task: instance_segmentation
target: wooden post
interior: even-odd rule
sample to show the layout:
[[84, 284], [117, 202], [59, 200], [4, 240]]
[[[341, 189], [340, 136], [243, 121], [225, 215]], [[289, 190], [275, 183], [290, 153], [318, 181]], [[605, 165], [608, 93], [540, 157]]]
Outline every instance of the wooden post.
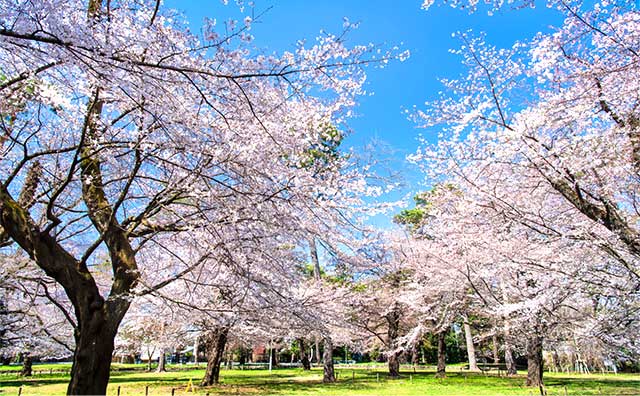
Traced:
[[352, 373], [352, 380], [355, 381], [355, 370], [353, 370]]
[[117, 396], [120, 396], [121, 387], [119, 385], [117, 388]]
[[18, 390], [18, 396], [21, 396], [22, 390], [22, 386], [20, 386]]
[[145, 396], [148, 396], [148, 388], [149, 388], [147, 384], [145, 387]]
[[172, 388], [171, 391], [171, 396], [174, 396], [175, 392], [175, 388]]

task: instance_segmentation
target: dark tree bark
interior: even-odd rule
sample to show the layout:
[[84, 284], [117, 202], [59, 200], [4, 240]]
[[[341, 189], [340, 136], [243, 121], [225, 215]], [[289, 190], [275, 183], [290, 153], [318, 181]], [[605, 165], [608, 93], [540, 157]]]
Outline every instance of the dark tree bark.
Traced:
[[310, 362], [307, 354], [306, 347], [303, 337], [298, 339], [298, 344], [300, 351], [300, 360], [302, 364], [303, 368], [303, 370], [310, 370], [311, 368]]
[[640, 234], [627, 220], [616, 203], [612, 201], [606, 196], [598, 196], [590, 199], [593, 195], [583, 189], [572, 175], [570, 182], [565, 179], [547, 177], [551, 186], [579, 211], [594, 221], [601, 224], [613, 233], [617, 235], [633, 255], [640, 258]]
[[326, 337], [324, 340], [324, 346], [323, 361], [324, 367], [323, 382], [328, 383], [336, 382], [335, 373], [333, 359], [333, 346], [332, 341], [330, 337]]
[[399, 354], [397, 353], [391, 353], [388, 358], [388, 369], [390, 378], [395, 379], [399, 378], [400, 374], [399, 368], [400, 368], [399, 358]]
[[446, 378], [446, 337], [447, 331], [441, 331], [437, 334], [438, 338], [437, 361], [437, 365], [436, 378]]
[[33, 361], [31, 356], [28, 352], [23, 355], [22, 370], [21, 368], [20, 376], [26, 377], [31, 376], [32, 376], [32, 365]]
[[400, 366], [399, 357], [400, 353], [396, 351], [398, 346], [397, 343], [401, 314], [397, 303], [395, 303], [393, 309], [385, 315], [388, 327], [387, 332], [387, 342], [389, 350], [388, 361], [389, 376], [394, 379], [399, 378], [400, 374], [399, 368]]
[[315, 355], [313, 360], [315, 363], [319, 363], [321, 358], [320, 357], [320, 343], [318, 339], [316, 338], [314, 343], [315, 349]]
[[247, 361], [247, 355], [246, 350], [244, 347], [240, 349], [239, 359], [239, 363], [240, 365], [244, 365]]
[[166, 361], [166, 352], [164, 348], [160, 349], [158, 364], [156, 371], [157, 372], [165, 372], [166, 370], [165, 359]]
[[109, 379], [111, 358], [114, 347], [114, 341], [116, 330], [108, 322], [100, 312], [92, 316], [85, 327], [76, 333], [76, 346], [71, 373], [71, 380], [68, 387], [68, 395], [101, 395], [106, 394], [106, 389]]
[[534, 334], [528, 339], [527, 348], [527, 378], [526, 385], [530, 387], [539, 387], [543, 385], [543, 337], [538, 334]]
[[279, 361], [278, 358], [278, 349], [276, 348], [272, 348], [270, 352], [270, 363], [272, 368], [277, 368], [278, 366]]
[[557, 371], [560, 369], [560, 359], [559, 354], [557, 349], [554, 349], [553, 354], [553, 362], [554, 370]]
[[[28, 204], [22, 204], [14, 200], [4, 184], [0, 184], [0, 225], [5, 233], [26, 252], [44, 272], [62, 286], [73, 306], [76, 320], [73, 324], [76, 344], [67, 395], [105, 395], [109, 376], [109, 371], [117, 329], [130, 304], [128, 293], [135, 287], [139, 276], [134, 252], [125, 229], [118, 221], [111, 204], [106, 198], [97, 150], [90, 144], [99, 133], [98, 119], [102, 111], [102, 102], [99, 96], [100, 90], [96, 89], [93, 98], [88, 105], [83, 133], [86, 138], [79, 148], [79, 164], [82, 183], [82, 196], [88, 216], [109, 253], [113, 276], [109, 298], [105, 301], [87, 265], [86, 260], [78, 260], [59, 243], [49, 231], [61, 221], [49, 213], [50, 226], [43, 230], [27, 211]], [[98, 9], [101, 4], [99, 0], [90, 0], [89, 7]]]
[[[104, 234], [104, 240], [111, 254], [111, 259], [114, 270], [114, 278], [109, 300], [105, 301], [85, 263], [78, 261], [68, 252], [50, 235], [42, 231], [31, 218], [29, 213], [12, 199], [5, 187], [0, 185], [0, 224], [10, 237], [50, 276], [62, 285], [74, 308], [76, 319], [74, 335], [76, 343], [70, 381], [67, 391], [68, 395], [96, 395], [105, 394], [109, 376], [109, 371], [117, 329], [130, 304], [128, 299], [122, 298], [137, 282], [137, 268], [131, 246], [117, 226], [111, 222], [103, 222], [105, 218], [112, 219], [110, 212], [103, 207], [100, 215], [96, 214], [89, 205], [89, 216]], [[104, 194], [100, 193], [95, 198], [96, 202], [105, 201]], [[95, 183], [99, 183], [101, 179], [96, 178]], [[89, 196], [95, 192], [86, 192]]]
[[229, 328], [227, 327], [217, 327], [209, 331], [203, 336], [203, 340], [207, 356], [207, 366], [204, 377], [201, 383], [201, 386], [211, 386], [219, 383], [219, 374], [227, 339]]
[[[34, 198], [39, 184], [42, 171], [42, 167], [39, 161], [35, 161], [29, 169], [17, 202], [26, 212], [34, 205], [36, 201]], [[7, 246], [12, 243], [10, 235], [6, 232], [2, 226], [0, 226], [0, 246]]]

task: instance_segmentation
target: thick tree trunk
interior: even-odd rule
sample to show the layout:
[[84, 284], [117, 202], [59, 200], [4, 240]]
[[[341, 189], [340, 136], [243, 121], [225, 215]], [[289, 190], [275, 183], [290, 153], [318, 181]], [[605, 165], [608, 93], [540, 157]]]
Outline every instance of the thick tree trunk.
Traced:
[[23, 355], [22, 369], [19, 375], [25, 377], [32, 376], [32, 363], [33, 361], [31, 356], [28, 352], [24, 354]]
[[[40, 221], [34, 221], [28, 209], [30, 204], [26, 202], [15, 202], [6, 185], [0, 183], [0, 225], [5, 233], [24, 250], [47, 275], [55, 279], [63, 288], [74, 308], [76, 319], [74, 334], [76, 343], [70, 381], [67, 391], [67, 395], [105, 395], [107, 386], [115, 336], [119, 325], [130, 304], [128, 294], [136, 286], [139, 276], [134, 250], [130, 243], [126, 228], [119, 223], [113, 207], [106, 196], [97, 147], [102, 126], [99, 121], [103, 105], [100, 95], [100, 88], [95, 88], [93, 97], [88, 104], [85, 124], [86, 140], [79, 150], [82, 196], [87, 214], [109, 253], [113, 279], [109, 296], [105, 301], [85, 261], [77, 260], [50, 232], [51, 228], [62, 221], [54, 216], [48, 216], [51, 221], [45, 230], [40, 228]], [[100, 17], [102, 6], [101, 0], [88, 0], [88, 19]], [[28, 200], [29, 196], [25, 196], [24, 201]]]
[[239, 357], [239, 365], [241, 366], [247, 363], [247, 352], [245, 348], [243, 347], [240, 348]]
[[166, 370], [165, 362], [166, 358], [166, 352], [164, 348], [161, 348], [159, 355], [158, 364], [156, 371], [157, 372], [165, 372]]
[[278, 349], [273, 347], [270, 353], [270, 366], [273, 368], [277, 368], [278, 366], [279, 361], [278, 358]]
[[441, 331], [437, 334], [438, 338], [437, 361], [437, 367], [436, 378], [442, 378], [446, 377], [446, 331]]
[[[82, 185], [82, 198], [93, 226], [99, 232], [108, 251], [112, 269], [113, 280], [108, 298], [106, 302], [85, 262], [79, 262], [67, 252], [49, 235], [45, 236], [50, 249], [56, 250], [56, 269], [47, 260], [36, 255], [37, 264], [63, 286], [74, 307], [77, 319], [77, 325], [75, 334], [76, 344], [70, 382], [67, 395], [105, 395], [108, 382], [115, 337], [120, 323], [130, 305], [129, 293], [137, 283], [139, 276], [134, 250], [124, 227], [119, 223], [112, 204], [107, 197], [101, 171], [101, 160], [94, 145], [94, 140], [100, 133], [101, 126], [99, 121], [104, 104], [100, 97], [100, 87], [94, 89], [94, 96], [87, 106], [86, 134], [88, 142], [79, 148], [81, 156], [80, 166]], [[89, 0], [88, 11], [88, 19], [100, 17], [102, 0]], [[63, 273], [57, 271], [64, 265]]]
[[336, 381], [333, 360], [333, 346], [332, 341], [330, 337], [326, 337], [324, 341], [324, 348], [323, 359], [324, 369], [323, 382], [327, 383]]
[[310, 370], [311, 368], [310, 362], [307, 354], [306, 347], [303, 337], [298, 339], [298, 344], [300, 352], [300, 360], [303, 367], [303, 370]]
[[229, 328], [227, 327], [217, 327], [204, 334], [204, 341], [207, 357], [207, 366], [204, 377], [201, 383], [201, 386], [211, 386], [219, 383], [219, 376], [221, 364], [224, 354]]
[[388, 357], [388, 366], [389, 376], [390, 378], [395, 379], [399, 378], [400, 374], [400, 369], [399, 354], [397, 353], [391, 353]]
[[543, 337], [537, 334], [533, 334], [528, 340], [527, 347], [527, 378], [526, 385], [532, 387], [539, 387], [543, 385]]
[[475, 353], [475, 348], [473, 342], [473, 337], [471, 332], [471, 328], [468, 316], [463, 315], [463, 326], [465, 335], [467, 354], [468, 354], [469, 370], [472, 371], [479, 371], [477, 364]]
[[105, 395], [116, 330], [129, 305], [129, 300], [121, 297], [135, 286], [137, 279], [135, 259], [131, 247], [126, 239], [121, 239], [115, 225], [110, 224], [107, 229], [99, 227], [109, 248], [114, 269], [114, 279], [109, 299], [106, 303], [85, 263], [80, 263], [49, 234], [41, 231], [28, 212], [12, 199], [7, 190], [0, 184], [0, 224], [12, 239], [19, 244], [44, 271], [62, 285], [73, 306], [77, 320], [74, 333], [76, 343], [70, 381], [67, 390], [67, 395]]
[[399, 378], [400, 374], [399, 367], [400, 369], [399, 357], [400, 353], [397, 351], [398, 347], [397, 342], [400, 320], [400, 312], [396, 303], [394, 307], [385, 317], [387, 321], [388, 327], [387, 341], [389, 350], [388, 361], [389, 376], [394, 379]]
[[93, 314], [92, 320], [87, 325], [76, 332], [76, 346], [71, 373], [71, 379], [67, 391], [67, 395], [105, 395], [109, 379], [110, 367], [114, 345], [115, 331], [111, 329], [118, 326], [108, 325], [100, 311]]
[[494, 333], [492, 337], [492, 344], [493, 362], [495, 363], [499, 363], [500, 358], [499, 360], [498, 343], [498, 339], [497, 334]]

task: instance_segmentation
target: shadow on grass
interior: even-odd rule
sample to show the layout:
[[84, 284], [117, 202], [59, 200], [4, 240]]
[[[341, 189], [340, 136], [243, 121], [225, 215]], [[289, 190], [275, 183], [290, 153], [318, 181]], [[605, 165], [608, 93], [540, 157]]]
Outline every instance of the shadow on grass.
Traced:
[[313, 393], [324, 393], [322, 389], [327, 390], [331, 389], [335, 391], [345, 390], [345, 392], [364, 391], [374, 389], [375, 385], [370, 382], [363, 381], [330, 383], [324, 383], [320, 380], [309, 380], [305, 381], [272, 382], [236, 383], [222, 383], [216, 386], [199, 388], [202, 390], [212, 391], [218, 394], [227, 395], [234, 395], [238, 394], [243, 395], [289, 395]]
[[[141, 388], [148, 385], [152, 388], [159, 386], [166, 388], [185, 388], [190, 378], [198, 388], [200, 392], [209, 392], [213, 394], [230, 395], [287, 395], [318, 392], [322, 393], [322, 389], [361, 391], [372, 389], [378, 385], [376, 372], [357, 371], [355, 381], [350, 370], [348, 375], [342, 375], [340, 381], [336, 383], [323, 383], [321, 379], [321, 371], [315, 370], [310, 372], [296, 371], [277, 371], [270, 372], [251, 373], [250, 377], [244, 373], [237, 371], [221, 371], [221, 383], [210, 387], [202, 387], [198, 386], [202, 376], [188, 375], [181, 375], [168, 372], [160, 376], [150, 373], [146, 375], [126, 376], [112, 375], [109, 386], [127, 385]], [[380, 384], [386, 382], [386, 376], [380, 375]]]
[[554, 387], [566, 387], [573, 390], [580, 389], [586, 389], [597, 390], [606, 389], [609, 394], [611, 389], [616, 390], [630, 389], [635, 390], [635, 394], [640, 395], [640, 380], [636, 379], [627, 379], [623, 377], [603, 378], [591, 378], [569, 377], [558, 378], [556, 377], [551, 377], [549, 378], [545, 378], [545, 385], [549, 388]]
[[[403, 371], [398, 381], [389, 378], [387, 370], [338, 369], [338, 383], [325, 384], [321, 381], [322, 369], [316, 369], [311, 371], [295, 370], [254, 371], [226, 370], [221, 371], [221, 384], [210, 387], [198, 387], [205, 371], [201, 370], [185, 371], [169, 371], [164, 373], [146, 372], [111, 372], [110, 388], [123, 386], [124, 394], [140, 396], [144, 393], [145, 386], [149, 386], [150, 394], [159, 395], [171, 394], [167, 389], [175, 388], [181, 393], [190, 381], [197, 387], [200, 394], [223, 395], [262, 395], [329, 394], [333, 395], [352, 394], [394, 394], [384, 392], [398, 392], [398, 386], [407, 387], [411, 394], [426, 394], [430, 392], [449, 395], [461, 394], [472, 395], [479, 392], [485, 395], [494, 390], [500, 394], [519, 395], [523, 396], [540, 394], [534, 389], [524, 387], [526, 377], [522, 375], [511, 377], [499, 376], [494, 373], [488, 374], [452, 371], [447, 374], [447, 378], [443, 380], [434, 378], [435, 371]], [[608, 376], [607, 377], [550, 375], [545, 375], [546, 388], [552, 396], [577, 395], [640, 395], [640, 376]], [[18, 377], [0, 378], [0, 387], [39, 387], [49, 385], [67, 384], [69, 377], [61, 374], [53, 374], [26, 379]]]
[[4, 379], [0, 380], [0, 388], [5, 387], [35, 386], [49, 385], [53, 384], [68, 383], [69, 381], [69, 376], [59, 375], [58, 376], [54, 375], [44, 375], [36, 377], [18, 377], [10, 379]]

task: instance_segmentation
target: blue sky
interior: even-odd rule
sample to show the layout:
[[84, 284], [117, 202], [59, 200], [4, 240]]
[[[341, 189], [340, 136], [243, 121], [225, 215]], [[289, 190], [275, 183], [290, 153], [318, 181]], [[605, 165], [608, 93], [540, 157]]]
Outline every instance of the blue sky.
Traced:
[[[243, 15], [232, 0], [224, 7], [220, 0], [166, 0], [165, 6], [183, 11], [195, 31], [204, 17], [216, 18], [220, 23], [231, 17], [239, 20], [253, 12], [257, 14], [269, 9], [259, 23], [253, 25], [251, 32], [255, 38], [254, 46], [269, 52], [280, 52], [293, 49], [296, 41], [300, 39], [313, 40], [321, 30], [340, 34], [344, 16], [353, 22], [360, 22], [360, 27], [349, 36], [351, 44], [365, 44], [370, 42], [388, 47], [396, 45], [411, 51], [411, 57], [403, 63], [394, 63], [383, 69], [369, 69], [367, 90], [374, 92], [373, 96], [363, 97], [357, 109], [358, 117], [349, 122], [353, 133], [346, 143], [357, 148], [375, 140], [387, 146], [382, 155], [387, 157], [390, 170], [403, 174], [408, 185], [390, 197], [394, 199], [423, 189], [419, 173], [405, 162], [405, 157], [417, 148], [416, 136], [420, 133], [429, 138], [436, 136], [436, 132], [418, 129], [404, 114], [402, 110], [423, 105], [426, 100], [433, 99], [441, 87], [437, 78], [458, 76], [463, 71], [459, 63], [460, 59], [447, 51], [459, 46], [459, 41], [451, 36], [453, 32], [471, 29], [476, 32], [486, 31], [488, 42], [500, 46], [510, 46], [514, 41], [530, 38], [538, 32], [547, 32], [561, 23], [560, 14], [543, 6], [533, 9], [512, 10], [507, 8], [489, 16], [482, 10], [472, 14], [443, 5], [432, 7], [429, 11], [421, 10], [421, 0], [326, 0], [322, 1], [296, 0], [255, 0], [253, 9], [245, 7]], [[389, 221], [378, 219], [382, 226]]]

